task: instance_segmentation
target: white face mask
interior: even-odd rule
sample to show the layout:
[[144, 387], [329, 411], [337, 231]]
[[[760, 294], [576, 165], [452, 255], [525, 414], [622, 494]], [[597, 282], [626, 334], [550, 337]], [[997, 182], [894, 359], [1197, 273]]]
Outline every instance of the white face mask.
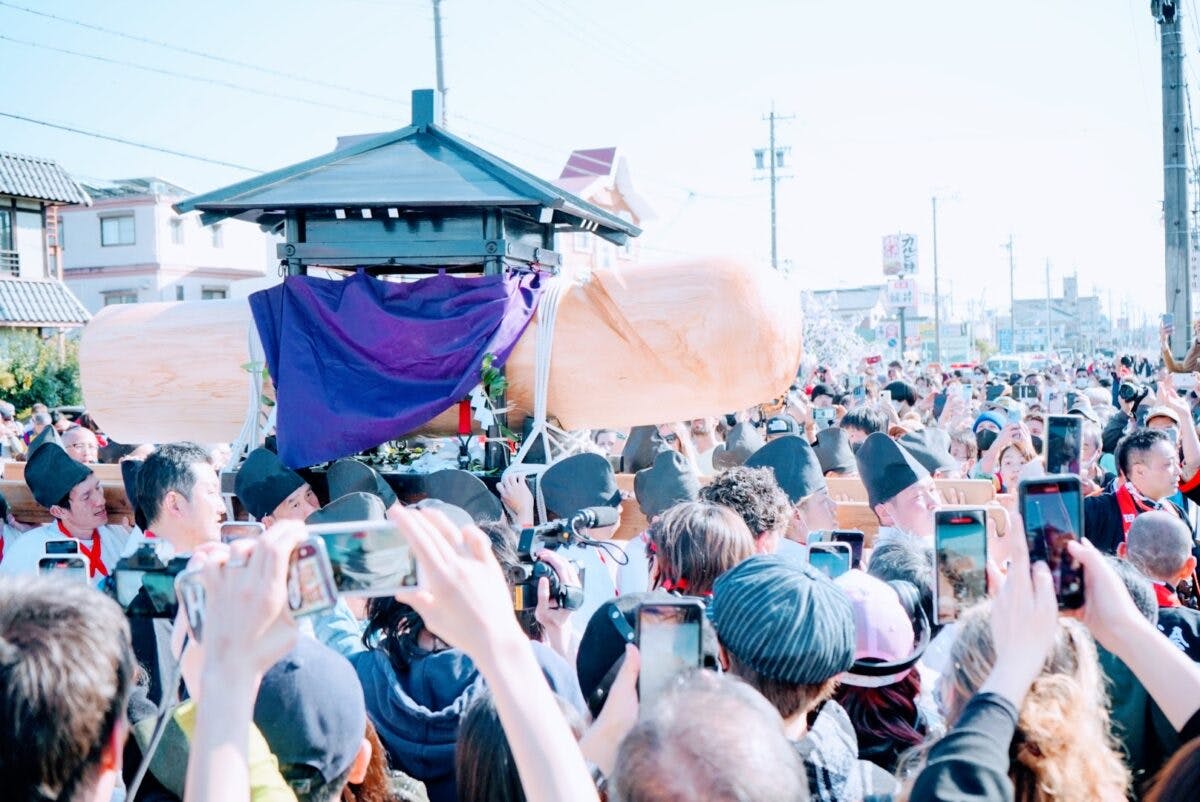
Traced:
[[1087, 388], [1088, 384], [1088, 379], [1085, 377], [1077, 377], [1075, 380], [1075, 386], [1079, 389], [1083, 389]]

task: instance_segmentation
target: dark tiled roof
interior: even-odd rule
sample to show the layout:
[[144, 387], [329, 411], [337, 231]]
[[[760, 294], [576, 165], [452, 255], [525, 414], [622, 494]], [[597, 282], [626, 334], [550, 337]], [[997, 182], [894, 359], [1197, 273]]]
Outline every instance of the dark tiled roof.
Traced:
[[85, 324], [91, 319], [86, 309], [64, 284], [55, 280], [33, 280], [13, 278], [0, 278], [0, 325], [21, 325], [45, 327], [59, 326], [71, 327]]
[[61, 167], [55, 161], [29, 156], [0, 152], [0, 193], [21, 197], [54, 202], [90, 205], [90, 198], [80, 185]]

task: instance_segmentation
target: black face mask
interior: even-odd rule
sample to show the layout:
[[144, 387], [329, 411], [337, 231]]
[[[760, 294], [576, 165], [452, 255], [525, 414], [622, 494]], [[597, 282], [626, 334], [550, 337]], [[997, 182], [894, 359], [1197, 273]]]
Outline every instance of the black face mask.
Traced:
[[978, 448], [981, 454], [991, 448], [998, 436], [998, 432], [984, 429], [977, 432], [976, 437]]
[[855, 442], [850, 444], [850, 448], [853, 453], [857, 454], [862, 444], [861, 442]]

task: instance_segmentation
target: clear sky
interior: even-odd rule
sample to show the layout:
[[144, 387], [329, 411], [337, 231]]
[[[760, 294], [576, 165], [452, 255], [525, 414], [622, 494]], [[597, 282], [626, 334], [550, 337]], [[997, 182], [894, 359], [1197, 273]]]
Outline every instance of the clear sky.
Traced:
[[[618, 145], [627, 153], [634, 182], [659, 215], [646, 228], [645, 255], [660, 260], [717, 252], [764, 260], [769, 254], [767, 183], [754, 181], [753, 150], [766, 144], [769, 105], [795, 118], [779, 126], [779, 143], [790, 146], [789, 179], [780, 184], [780, 250], [806, 286], [813, 289], [880, 281], [880, 235], [904, 229], [919, 234], [923, 272], [932, 272], [930, 197], [940, 194], [939, 251], [943, 281], [952, 282], [956, 310], [966, 312], [968, 302], [1008, 306], [1007, 236], [1015, 236], [1018, 298], [1044, 294], [1047, 259], [1057, 294], [1062, 276], [1077, 271], [1083, 293], [1096, 287], [1119, 314], [1125, 301], [1155, 316], [1163, 305], [1159, 44], [1147, 0], [1009, 0], [991, 3], [944, 0], [744, 0], [734, 3], [705, 0], [443, 0], [449, 124], [454, 131], [542, 176], [555, 177], [572, 148]], [[432, 14], [429, 0], [207, 0], [203, 3], [138, 0], [0, 0], [0, 111], [66, 124], [265, 170], [330, 150], [338, 134], [385, 130], [408, 124], [410, 90], [434, 85]], [[199, 192], [247, 177], [246, 172], [91, 139], [0, 117], [0, 149], [52, 157], [84, 180], [156, 175]], [[17, 11], [22, 6], [311, 79], [296, 80], [181, 53]], [[14, 38], [296, 98], [273, 97], [27, 46]], [[1188, 75], [1196, 86], [1200, 24], [1187, 17]]]

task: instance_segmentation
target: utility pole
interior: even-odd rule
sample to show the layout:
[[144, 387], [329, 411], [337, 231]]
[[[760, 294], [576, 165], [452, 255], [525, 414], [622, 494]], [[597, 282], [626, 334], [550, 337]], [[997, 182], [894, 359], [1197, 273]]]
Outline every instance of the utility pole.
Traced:
[[1046, 347], [1047, 357], [1053, 349], [1052, 336], [1052, 318], [1051, 295], [1051, 285], [1050, 276], [1051, 264], [1049, 259], [1047, 259], [1045, 268], [1046, 284]]
[[1183, 69], [1184, 50], [1181, 26], [1181, 0], [1151, 0], [1151, 10], [1160, 26], [1162, 86], [1162, 122], [1163, 134], [1165, 265], [1166, 312], [1173, 314], [1175, 323], [1171, 341], [1172, 352], [1178, 354], [1187, 349], [1190, 340], [1192, 317], [1189, 272], [1189, 243], [1187, 139]]
[[441, 15], [440, 8], [442, 0], [432, 0], [435, 46], [436, 82], [436, 88], [441, 100], [441, 116], [440, 125], [444, 128], [446, 124], [446, 116], [447, 110], [446, 97], [447, 91], [444, 79], [443, 54], [443, 41]]
[[[775, 113], [773, 101], [770, 113], [763, 118], [769, 122], [769, 148], [766, 153], [761, 149], [755, 150], [756, 170], [768, 169], [768, 175], [764, 177], [770, 182], [770, 219], [771, 265], [778, 270], [777, 225], [777, 185], [779, 181], [791, 176], [781, 176], [777, 174], [777, 168], [785, 168], [785, 158], [791, 147], [777, 147], [775, 127], [777, 121], [792, 120], [794, 116], [780, 116]], [[762, 180], [761, 176], [755, 180]]]
[[932, 198], [932, 231], [934, 287], [935, 303], [934, 307], [935, 329], [935, 361], [940, 364], [942, 360], [940, 315], [941, 299], [939, 285], [938, 250], [937, 239], [937, 198], [935, 194]]
[[1008, 250], [1010, 281], [1010, 327], [1012, 331], [1011, 337], [1015, 347], [1016, 336], [1015, 295], [1015, 267], [1013, 243], [1013, 237], [1011, 232], [1007, 242], [1002, 246]]

